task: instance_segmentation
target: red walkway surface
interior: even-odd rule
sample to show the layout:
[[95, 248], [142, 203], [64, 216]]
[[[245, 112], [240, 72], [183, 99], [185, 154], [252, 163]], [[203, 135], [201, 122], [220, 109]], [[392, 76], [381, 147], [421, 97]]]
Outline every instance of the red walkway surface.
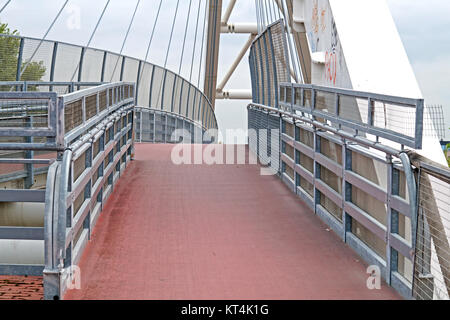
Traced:
[[398, 295], [383, 283], [382, 290], [368, 290], [366, 286], [366, 267], [352, 251], [332, 232], [275, 176], [259, 176], [259, 167], [255, 165], [173, 165], [170, 159], [172, 145], [137, 144], [136, 149], [136, 160], [131, 163], [104, 209], [81, 261], [81, 290], [73, 290], [66, 293], [65, 299], [399, 299]]

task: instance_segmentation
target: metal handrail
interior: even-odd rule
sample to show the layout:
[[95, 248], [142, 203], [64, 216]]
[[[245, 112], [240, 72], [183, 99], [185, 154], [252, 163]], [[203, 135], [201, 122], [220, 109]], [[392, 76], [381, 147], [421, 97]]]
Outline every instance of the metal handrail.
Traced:
[[[346, 89], [303, 84], [283, 83], [280, 86], [280, 96], [284, 97], [280, 101], [280, 107], [288, 108], [289, 110], [307, 113], [313, 117], [322, 118], [337, 126], [355, 130], [357, 136], [359, 131], [374, 135], [378, 138], [383, 138], [401, 145], [417, 149], [422, 149], [424, 108], [424, 100], [379, 94], [370, 92], [364, 92]], [[398, 132], [391, 129], [377, 127], [375, 124], [375, 102], [380, 102], [388, 104], [392, 104], [404, 108], [408, 107], [415, 110], [415, 120], [414, 135], [410, 136], [404, 133]], [[367, 122], [352, 120], [345, 118], [340, 115], [342, 108], [340, 101], [342, 96], [358, 99], [363, 99], [367, 101], [367, 118]], [[317, 93], [325, 93], [333, 95], [334, 99], [333, 104], [328, 112], [324, 112], [317, 109]], [[305, 106], [306, 95], [305, 95], [306, 90], [310, 92], [310, 106]], [[297, 104], [296, 97], [296, 90], [299, 90], [300, 104]]]
[[[272, 152], [279, 153], [279, 161], [293, 170], [295, 181], [284, 172], [283, 165], [280, 173], [282, 180], [310, 206], [321, 218], [347, 242], [364, 258], [372, 264], [377, 264], [378, 258], [357, 239], [348, 234], [346, 222], [343, 214], [342, 222], [337, 222], [316, 199], [316, 190], [327, 197], [338, 206], [347, 214], [361, 223], [378, 237], [386, 242], [388, 256], [391, 249], [413, 262], [416, 239], [414, 235], [417, 229], [417, 203], [416, 199], [417, 189], [415, 174], [415, 168], [411, 165], [407, 151], [399, 149], [355, 135], [341, 129], [319, 121], [307, 114], [298, 114], [290, 108], [285, 110], [254, 103], [249, 103], [248, 110], [255, 110], [264, 112], [268, 118], [273, 117], [273, 121], [279, 117], [280, 129], [284, 128], [282, 123], [290, 123], [300, 128], [311, 132], [314, 136], [315, 145], [320, 138], [341, 146], [343, 155], [342, 164], [330, 160], [319, 151], [317, 145], [312, 147], [303, 144], [297, 140], [297, 133], [294, 138], [281, 131], [279, 149], [271, 147]], [[363, 190], [374, 198], [387, 204], [387, 217], [391, 216], [393, 210], [411, 220], [411, 244], [391, 230], [390, 224], [381, 224], [372, 217], [370, 213], [358, 207], [347, 199], [347, 183]], [[348, 168], [348, 158], [347, 151], [358, 153], [385, 164], [388, 169], [388, 185], [386, 190]], [[412, 284], [406, 285], [407, 281], [396, 270], [389, 257], [384, 265], [380, 264], [380, 268], [384, 269], [383, 277], [406, 297], [411, 297]], [[317, 164], [329, 170], [342, 179], [342, 194], [338, 193], [318, 176], [316, 170]], [[404, 171], [408, 195], [408, 201], [393, 192], [393, 184], [394, 170]], [[315, 172], [311, 173], [297, 163], [296, 151], [313, 159]], [[314, 189], [314, 199], [302, 193], [297, 185], [297, 179], [296, 174], [310, 183]], [[282, 150], [282, 144], [290, 145], [294, 151], [295, 160], [289, 156]], [[381, 151], [384, 155], [384, 159], [373, 150]], [[272, 161], [276, 161], [277, 155], [271, 154]], [[260, 126], [260, 120], [255, 120], [255, 126]], [[395, 162], [394, 158], [401, 162], [402, 166]], [[348, 143], [353, 142], [358, 144], [353, 146]]]
[[[138, 65], [136, 84], [137, 97], [136, 101], [139, 101], [139, 90], [141, 78], [141, 74], [145, 66], [149, 66], [154, 69], [158, 68], [162, 70], [163, 74], [167, 75], [170, 72], [175, 78], [187, 83], [194, 88], [195, 92], [201, 96], [206, 103], [213, 121], [211, 128], [218, 128], [217, 119], [214, 110], [210, 101], [202, 91], [196, 86], [183, 77], [161, 66], [141, 60], [125, 55], [120, 55], [111, 51], [93, 48], [88, 48], [72, 44], [66, 42], [46, 40], [30, 37], [25, 37], [14, 35], [0, 34], [0, 37], [4, 37], [15, 38], [26, 42], [27, 40], [36, 41], [53, 45], [53, 55], [51, 59], [51, 69], [54, 70], [56, 57], [58, 50], [58, 45], [64, 45], [79, 48], [80, 50], [80, 59], [77, 63], [81, 61], [80, 66], [84, 65], [83, 63], [87, 55], [83, 53], [87, 50], [91, 50], [103, 53], [103, 66], [101, 75], [98, 75], [104, 84], [104, 80], [105, 64], [107, 56], [112, 56], [117, 57], [118, 61], [122, 58], [122, 71], [126, 61], [135, 61]], [[20, 46], [19, 58], [17, 62], [20, 65], [23, 54], [23, 46]], [[165, 83], [165, 76], [163, 81], [161, 81], [160, 85], [161, 89]], [[151, 89], [153, 85], [153, 81], [152, 79], [149, 90], [151, 95]], [[82, 82], [75, 83], [76, 86], [83, 86]], [[123, 74], [121, 70], [120, 82], [123, 80]], [[79, 77], [82, 73], [82, 68], [79, 68]], [[51, 77], [50, 82], [54, 81]], [[35, 83], [27, 81], [27, 83]], [[50, 72], [51, 76], [54, 73]], [[172, 91], [171, 96], [174, 94]]]

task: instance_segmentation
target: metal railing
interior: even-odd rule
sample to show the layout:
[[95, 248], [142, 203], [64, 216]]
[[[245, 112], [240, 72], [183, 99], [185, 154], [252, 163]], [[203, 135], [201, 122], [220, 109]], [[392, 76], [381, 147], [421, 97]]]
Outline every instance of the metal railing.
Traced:
[[[0, 144], [0, 150], [17, 151], [30, 150], [34, 151], [51, 150], [57, 152], [52, 159], [38, 159], [31, 153], [26, 153], [24, 158], [1, 158], [0, 163], [15, 164], [47, 164], [46, 189], [34, 190], [32, 186], [27, 189], [12, 189], [0, 190], [0, 202], [38, 202], [45, 203], [43, 227], [26, 227], [16, 226], [0, 227], [0, 239], [44, 241], [43, 265], [17, 264], [0, 264], [0, 273], [8, 274], [44, 274], [44, 294], [46, 299], [62, 297], [73, 274], [71, 267], [78, 262], [92, 230], [106, 200], [112, 192], [115, 184], [131, 158], [133, 150], [134, 126], [135, 86], [131, 83], [113, 83], [79, 91], [58, 97], [55, 93], [27, 92], [0, 93], [0, 102], [8, 102], [6, 109], [14, 109], [0, 120], [0, 137], [15, 138], [24, 131], [31, 139], [21, 143], [9, 142]], [[35, 127], [33, 119], [36, 106], [45, 111], [43, 118], [50, 119], [49, 128]], [[29, 100], [45, 97], [45, 104], [29, 104]], [[33, 140], [42, 137], [49, 139], [47, 144], [38, 143]], [[47, 137], [49, 129], [57, 128]], [[34, 176], [32, 166], [28, 175]], [[32, 129], [27, 129], [30, 122]], [[25, 128], [17, 127], [25, 124]]]
[[99, 86], [106, 83], [100, 82], [57, 82], [35, 81], [0, 81], [0, 87], [1, 91], [8, 92], [15, 92], [20, 91], [25, 92], [29, 91], [34, 92], [55, 92], [59, 94], [71, 93], [84, 88], [93, 87]]
[[[373, 127], [373, 119], [365, 125], [339, 117], [344, 95], [347, 100], [365, 99], [368, 107], [374, 101], [382, 101], [387, 104], [406, 104], [412, 108], [421, 108], [423, 101], [338, 89], [303, 85], [281, 84], [279, 109], [254, 103], [249, 105], [249, 128], [257, 131], [256, 137], [249, 136], [249, 147], [257, 154], [263, 164], [271, 163], [285, 183], [323, 220], [368, 263], [379, 267], [385, 280], [405, 297], [411, 298], [412, 288], [417, 215], [416, 180], [404, 145], [416, 145], [421, 134], [418, 130], [415, 137], [397, 136], [390, 129]], [[332, 95], [333, 107], [329, 112], [320, 107], [320, 98], [324, 93]], [[258, 133], [262, 128], [280, 132], [278, 140], [265, 133]], [[418, 128], [421, 121], [417, 118]], [[369, 133], [362, 136], [361, 132]]]
[[[26, 81], [29, 88], [36, 81], [51, 83], [65, 82], [104, 83], [123, 81], [136, 83], [136, 105], [176, 113], [197, 122], [201, 122], [206, 129], [217, 129], [217, 122], [214, 111], [208, 98], [196, 87], [180, 76], [169, 70], [145, 61], [103, 50], [83, 47], [61, 42], [9, 35], [0, 35], [0, 58], [4, 57], [0, 62], [5, 72], [0, 73], [0, 81]], [[70, 93], [70, 89], [64, 86], [50, 87], [46, 89], [42, 83], [40, 89], [50, 91], [57, 89], [60, 94]], [[6, 85], [0, 91], [11, 90], [17, 90], [14, 84]], [[28, 64], [26, 72], [20, 72], [24, 64]]]
[[323, 122], [340, 129], [351, 131], [356, 135], [372, 135], [377, 143], [380, 142], [380, 138], [399, 144], [402, 149], [406, 146], [421, 150], [423, 137], [424, 100], [399, 97], [366, 92], [361, 92], [352, 90], [299, 84], [283, 83], [280, 87], [280, 107], [285, 110], [307, 114], [313, 119], [318, 119]]
[[412, 163], [418, 168], [418, 208], [417, 239], [415, 253], [413, 288], [413, 297], [419, 300], [425, 300], [450, 299], [450, 186], [450, 168], [431, 161], [416, 154], [411, 154]]
[[[136, 119], [136, 141], [139, 142], [164, 143], [178, 143], [182, 141], [186, 143], [203, 143], [206, 138], [207, 133], [211, 135], [212, 131], [209, 131], [198, 122], [194, 122], [188, 118], [179, 115], [178, 114], [149, 108], [135, 107]], [[182, 135], [183, 139], [179, 136]]]
[[279, 95], [278, 89], [280, 84], [291, 80], [291, 69], [289, 59], [288, 48], [283, 20], [280, 20], [270, 25], [254, 40], [249, 52], [249, 62], [252, 85], [252, 102], [274, 107], [278, 107]]

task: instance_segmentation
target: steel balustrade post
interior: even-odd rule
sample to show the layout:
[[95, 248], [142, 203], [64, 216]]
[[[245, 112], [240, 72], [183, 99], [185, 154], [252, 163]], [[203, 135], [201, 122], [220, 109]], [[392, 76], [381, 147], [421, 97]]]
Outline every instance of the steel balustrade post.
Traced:
[[125, 68], [126, 58], [125, 56], [122, 56], [122, 61], [120, 75], [120, 81], [123, 81], [123, 77]]
[[183, 93], [184, 85], [184, 81], [182, 81], [182, 83], [180, 93], [180, 99], [178, 109], [178, 114], [180, 114], [181, 116], [182, 112], [181, 114], [182, 102]]
[[313, 147], [314, 151], [313, 158], [313, 176], [314, 174], [313, 181], [314, 209], [314, 213], [317, 214], [317, 207], [320, 203], [321, 201], [321, 197], [320, 192], [317, 188], [317, 186], [316, 181], [320, 179], [321, 175], [320, 174], [320, 165], [317, 161], [316, 157], [317, 153], [320, 153], [320, 138], [317, 133], [318, 129], [314, 126], [313, 141]]
[[[30, 189], [34, 183], [34, 165], [31, 163], [25, 165], [27, 175], [25, 179], [25, 189]], [[30, 117], [26, 119], [26, 123], [27, 127], [32, 128], [33, 128], [33, 123], [34, 117], [32, 116], [28, 116]], [[28, 159], [33, 159], [34, 157], [34, 151], [32, 150], [28, 150], [25, 152], [26, 156], [24, 156]], [[33, 143], [34, 141], [33, 136], [28, 136], [30, 137], [25, 137], [25, 142], [29, 143]]]
[[[20, 42], [18, 56], [17, 62], [16, 77], [16, 81], [20, 81], [21, 69], [22, 69], [23, 55], [24, 43], [25, 39], [21, 37]], [[16, 86], [16, 91], [19, 91], [18, 86]]]
[[[140, 60], [138, 66], [137, 78], [135, 86], [135, 97], [137, 103], [139, 92], [139, 88], [141, 76], [142, 70], [142, 60]], [[124, 95], [123, 96], [124, 98]]]
[[343, 195], [344, 201], [343, 212], [344, 232], [345, 242], [347, 242], [347, 232], [352, 232], [352, 217], [346, 213], [345, 206], [346, 202], [352, 202], [352, 185], [346, 181], [346, 171], [352, 171], [352, 151], [348, 147], [348, 143], [344, 140], [345, 145], [344, 152], [344, 161], [343, 165], [345, 169], [344, 171], [343, 188]]
[[271, 52], [272, 60], [273, 73], [274, 77], [273, 76], [274, 82], [274, 95], [275, 93], [274, 99], [275, 103], [274, 107], [278, 109], [279, 108], [279, 104], [278, 87], [279, 87], [277, 69], [276, 64], [274, 47], [272, 35], [271, 30], [271, 28], [268, 28], [268, 37], [269, 39]]
[[85, 96], [81, 99], [82, 101], [82, 123], [85, 124], [86, 124], [86, 98]]
[[153, 115], [153, 143], [157, 142], [156, 141], [156, 112], [154, 112]]
[[414, 253], [416, 246], [416, 234], [417, 226], [418, 210], [417, 191], [418, 189], [416, 180], [410, 160], [408, 154], [402, 152], [399, 156], [403, 166], [405, 174], [408, 191], [409, 196], [410, 208], [411, 223], [412, 231], [411, 229], [412, 245], [412, 255], [414, 260]]
[[167, 71], [165, 68], [164, 73], [162, 87], [161, 102], [160, 104], [161, 110], [164, 110], [165, 91], [166, 79], [167, 75]]
[[267, 87], [268, 99], [268, 103], [267, 105], [274, 107], [272, 104], [272, 97], [271, 95], [272, 87], [270, 79], [270, 66], [268, 57], [267, 38], [268, 33], [265, 33], [261, 38], [264, 45], [265, 60], [267, 76]]
[[60, 182], [61, 165], [61, 161], [58, 160], [50, 166], [47, 174], [47, 178], [45, 198], [44, 235], [44, 247], [45, 265], [43, 275], [44, 299], [48, 300], [52, 300], [60, 296], [61, 292], [60, 287], [60, 280], [58, 266], [57, 243], [54, 231], [58, 220], [58, 194]]
[[[395, 249], [391, 248], [390, 240], [390, 236], [392, 231], [392, 218], [391, 198], [393, 191], [393, 164], [391, 155], [386, 155], [387, 169], [387, 178], [386, 211], [386, 235], [385, 239], [386, 245], [386, 281], [389, 286], [391, 283], [391, 276], [393, 271], [397, 271], [397, 261], [398, 257], [395, 251]], [[397, 256], [396, 260], [394, 256]], [[370, 115], [369, 118], [370, 121]]]
[[107, 51], [104, 51], [102, 63], [102, 67], [101, 71], [100, 80], [102, 82], [104, 82], [105, 71], [106, 69], [107, 53], [108, 55]]
[[342, 209], [342, 219], [343, 233], [341, 236], [344, 242], [346, 242], [346, 231], [347, 233], [346, 223], [347, 217], [345, 209], [346, 197], [347, 196], [346, 191], [346, 172], [349, 166], [348, 165], [347, 153], [348, 153], [346, 140], [343, 138], [341, 138], [342, 144], [342, 176], [341, 187]]
[[422, 149], [423, 132], [423, 128], [424, 108], [424, 101], [423, 99], [419, 99], [416, 104], [416, 109], [415, 130], [415, 149]]
[[[81, 82], [82, 76], [83, 66], [84, 58], [86, 50], [86, 48], [82, 46], [81, 51], [79, 64], [78, 73], [78, 82]], [[77, 89], [80, 90], [80, 85], [79, 86], [78, 84]]]
[[[53, 82], [54, 80], [55, 69], [56, 61], [58, 50], [58, 42], [54, 42], [53, 47], [53, 49], [50, 72], [49, 78], [50, 82]], [[53, 91], [53, 86], [49, 86], [49, 91]]]

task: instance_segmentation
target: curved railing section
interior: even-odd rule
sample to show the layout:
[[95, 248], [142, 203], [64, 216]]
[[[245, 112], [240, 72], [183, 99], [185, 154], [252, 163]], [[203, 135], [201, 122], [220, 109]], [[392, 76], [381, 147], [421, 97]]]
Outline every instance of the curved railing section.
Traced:
[[[180, 76], [167, 69], [145, 61], [99, 49], [89, 48], [60, 42], [8, 35], [0, 35], [0, 50], [5, 58], [1, 61], [4, 72], [0, 73], [0, 81], [57, 82], [95, 82], [107, 83], [120, 81], [136, 83], [136, 105], [178, 114], [191, 120], [208, 129], [218, 129], [217, 123], [214, 111], [208, 98], [196, 87]], [[0, 91], [18, 90], [16, 86], [3, 84]], [[59, 93], [69, 93], [65, 87], [52, 88], [48, 87], [50, 91], [55, 90]], [[32, 90], [36, 90], [36, 86], [28, 86]], [[46, 90], [42, 86], [39, 90]], [[83, 89], [79, 85], [77, 89]]]
[[135, 108], [136, 120], [136, 138], [135, 136], [136, 142], [165, 143], [198, 143], [198, 144], [214, 142], [216, 136], [213, 132], [212, 136], [206, 128], [201, 126], [199, 123], [175, 113], [147, 108], [137, 107]]
[[[3, 249], [0, 253], [0, 273], [5, 274], [44, 274], [44, 295], [46, 299], [61, 298], [67, 288], [73, 284], [77, 276], [76, 266], [86, 245], [99, 214], [120, 176], [131, 159], [133, 151], [134, 129], [135, 86], [131, 83], [120, 82], [102, 85], [59, 96], [54, 92], [0, 92], [1, 113], [0, 124], [0, 163], [7, 164], [9, 172], [21, 164], [29, 166], [27, 173], [34, 181], [28, 186], [22, 186], [18, 183], [8, 185], [0, 191], [0, 203], [44, 203], [41, 227], [29, 227], [29, 221], [23, 226], [18, 226], [22, 221], [16, 221], [15, 225], [0, 226], [0, 245]], [[35, 166], [47, 164], [46, 183], [41, 187], [35, 177]], [[40, 206], [34, 208], [33, 215], [40, 216]], [[10, 247], [15, 247], [15, 252], [10, 251]]]

